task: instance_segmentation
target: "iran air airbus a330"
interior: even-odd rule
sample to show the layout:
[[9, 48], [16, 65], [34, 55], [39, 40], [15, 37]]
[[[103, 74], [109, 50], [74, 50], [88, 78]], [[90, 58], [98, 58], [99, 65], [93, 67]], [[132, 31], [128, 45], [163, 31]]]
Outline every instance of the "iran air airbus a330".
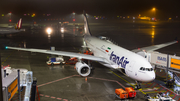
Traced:
[[[76, 69], [80, 76], [88, 76], [91, 72], [91, 70], [90, 65], [82, 61], [82, 59], [97, 61], [103, 65], [107, 67], [113, 68], [116, 69], [120, 69], [129, 77], [135, 80], [137, 84], [137, 88], [140, 88], [140, 86], [139, 82], [149, 82], [155, 79], [155, 73], [151, 65], [147, 60], [146, 58], [136, 53], [141, 52], [141, 51], [137, 49], [132, 51], [130, 51], [114, 44], [111, 42], [107, 40], [103, 40], [96, 37], [92, 36], [89, 29], [88, 22], [85, 11], [84, 14], [84, 41], [86, 46], [84, 47], [88, 47], [91, 51], [93, 53], [93, 57], [92, 55], [88, 55], [77, 53], [60, 51], [56, 51], [37, 49], [20, 48], [14, 47], [6, 47], [6, 49], [10, 49], [21, 50], [26, 51], [43, 53], [48, 54], [58, 55], [65, 56], [74, 57], [78, 58], [79, 61], [75, 64]], [[142, 47], [143, 50], [146, 49], [146, 51], [151, 51], [156, 50], [169, 45], [176, 43], [176, 41], [173, 41], [168, 43], [157, 45], [151, 46], [143, 48]]]

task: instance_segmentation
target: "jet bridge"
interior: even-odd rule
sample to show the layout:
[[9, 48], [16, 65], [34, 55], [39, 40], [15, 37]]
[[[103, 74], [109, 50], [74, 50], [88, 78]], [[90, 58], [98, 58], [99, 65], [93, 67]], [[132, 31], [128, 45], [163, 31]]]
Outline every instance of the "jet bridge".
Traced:
[[178, 56], [166, 54], [155, 51], [151, 52], [140, 52], [136, 53], [146, 58], [148, 62], [149, 61], [153, 66], [156, 66], [157, 68], [166, 69], [168, 66], [169, 71], [176, 72], [176, 73], [180, 73], [180, 57]]

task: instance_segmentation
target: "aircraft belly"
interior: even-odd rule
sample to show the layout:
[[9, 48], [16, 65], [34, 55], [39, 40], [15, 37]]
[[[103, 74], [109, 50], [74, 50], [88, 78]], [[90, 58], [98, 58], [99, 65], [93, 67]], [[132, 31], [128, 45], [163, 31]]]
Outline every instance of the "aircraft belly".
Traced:
[[105, 64], [100, 62], [99, 63], [106, 67], [112, 68], [113, 67], [109, 64]]

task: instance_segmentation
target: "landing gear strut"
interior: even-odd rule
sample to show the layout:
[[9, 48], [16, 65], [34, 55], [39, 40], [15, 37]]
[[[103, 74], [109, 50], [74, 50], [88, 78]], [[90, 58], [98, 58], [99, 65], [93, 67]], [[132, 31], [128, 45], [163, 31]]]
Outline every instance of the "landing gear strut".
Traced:
[[136, 81], [136, 85], [135, 89], [141, 89], [141, 86], [139, 81]]
[[93, 70], [94, 69], [92, 65], [92, 63], [89, 59], [88, 61], [88, 64], [91, 69]]

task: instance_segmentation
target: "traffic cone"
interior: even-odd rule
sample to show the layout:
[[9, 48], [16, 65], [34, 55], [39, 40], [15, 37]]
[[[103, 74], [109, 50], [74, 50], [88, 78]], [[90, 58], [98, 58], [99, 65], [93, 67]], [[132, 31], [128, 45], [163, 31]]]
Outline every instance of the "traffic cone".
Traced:
[[87, 77], [85, 77], [85, 81], [87, 81]]

